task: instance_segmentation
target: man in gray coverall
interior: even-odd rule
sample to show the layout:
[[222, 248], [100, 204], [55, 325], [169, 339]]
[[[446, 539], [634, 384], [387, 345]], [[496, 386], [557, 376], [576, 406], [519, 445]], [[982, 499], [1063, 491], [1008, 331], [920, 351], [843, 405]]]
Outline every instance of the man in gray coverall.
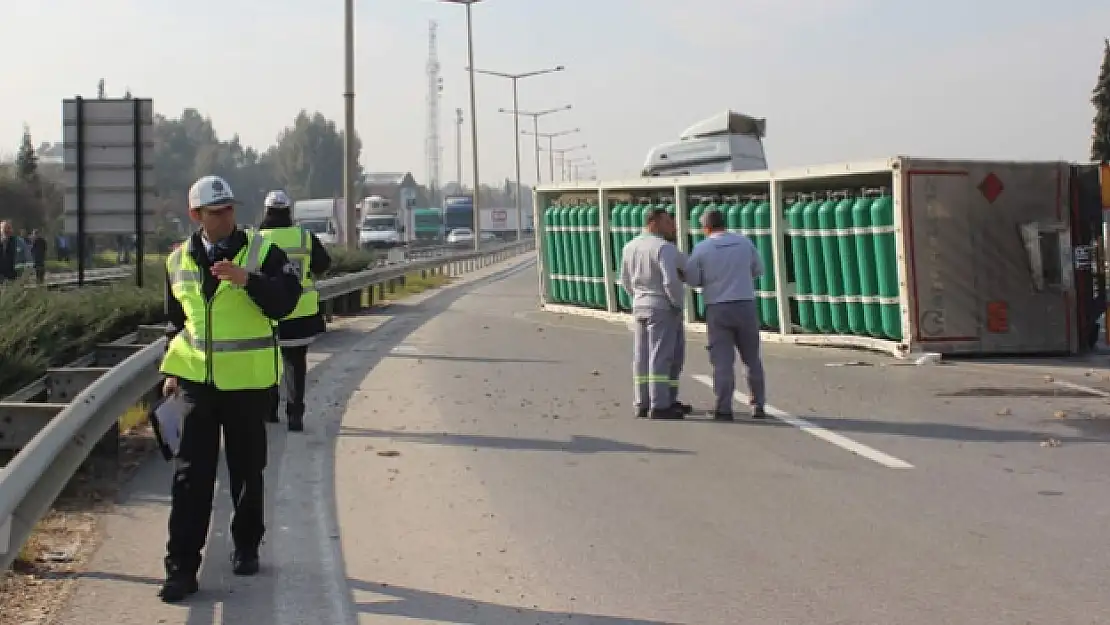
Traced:
[[645, 233], [626, 244], [623, 250], [619, 282], [632, 297], [632, 311], [635, 324], [633, 365], [637, 416], [641, 418], [679, 420], [692, 411], [691, 407], [677, 401], [678, 382], [684, 362], [685, 343], [683, 318], [684, 286], [681, 277], [685, 263], [683, 255], [674, 244], [675, 226], [673, 218], [663, 209], [653, 209], [646, 215]]
[[707, 238], [696, 245], [686, 265], [686, 283], [693, 287], [701, 286], [706, 308], [709, 358], [713, 369], [714, 390], [716, 397], [715, 420], [733, 421], [733, 395], [735, 388], [734, 362], [736, 350], [747, 369], [747, 380], [751, 395], [752, 417], [758, 419], [766, 418], [764, 373], [761, 360], [759, 326], [754, 280], [763, 275], [764, 268], [758, 252], [752, 242], [745, 236], [725, 231], [725, 218], [719, 210], [709, 210], [702, 217], [702, 226]]

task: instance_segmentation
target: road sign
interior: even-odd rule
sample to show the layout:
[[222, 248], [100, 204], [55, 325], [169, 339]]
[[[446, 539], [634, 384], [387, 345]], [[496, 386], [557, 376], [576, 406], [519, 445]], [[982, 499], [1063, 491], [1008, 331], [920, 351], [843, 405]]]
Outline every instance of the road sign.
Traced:
[[63, 101], [64, 184], [65, 194], [63, 215], [66, 232], [79, 235], [79, 240], [91, 234], [130, 234], [153, 231], [154, 186], [153, 181], [153, 108], [151, 99], [106, 99], [88, 100], [77, 98]]

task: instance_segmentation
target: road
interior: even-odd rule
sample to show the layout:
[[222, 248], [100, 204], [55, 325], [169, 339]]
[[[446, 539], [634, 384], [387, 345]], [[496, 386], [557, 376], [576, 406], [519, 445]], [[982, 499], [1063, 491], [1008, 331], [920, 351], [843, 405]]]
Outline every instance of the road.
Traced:
[[[973, 363], [917, 367], [854, 352], [765, 346], [771, 398], [778, 420], [719, 424], [699, 417], [681, 423], [635, 420], [630, 406], [629, 335], [625, 327], [597, 320], [538, 312], [534, 265], [516, 263], [473, 275], [456, 286], [373, 315], [346, 320], [320, 341], [312, 356], [309, 431], [299, 436], [272, 429], [268, 536], [262, 576], [245, 580], [229, 575], [228, 492], [222, 489], [199, 594], [183, 607], [158, 603], [169, 474], [165, 464], [154, 460], [135, 480], [128, 500], [106, 521], [104, 545], [78, 583], [62, 624], [403, 623], [655, 625], [660, 624], [1086, 625], [1109, 622], [1110, 528], [1110, 409], [1106, 396], [1085, 395], [1062, 383], [1110, 387], [1100, 373], [1061, 367], [1050, 379], [1036, 368]], [[710, 406], [703, 338], [692, 334], [682, 395], [697, 406]]]

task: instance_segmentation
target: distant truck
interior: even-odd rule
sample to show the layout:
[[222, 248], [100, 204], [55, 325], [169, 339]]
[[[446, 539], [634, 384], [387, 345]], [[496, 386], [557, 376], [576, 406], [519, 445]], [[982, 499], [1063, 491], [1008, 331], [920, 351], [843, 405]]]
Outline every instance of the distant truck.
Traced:
[[366, 198], [360, 203], [361, 217], [359, 228], [359, 244], [362, 249], [387, 249], [404, 245], [406, 241], [404, 236], [406, 229], [403, 217], [392, 208], [389, 201], [380, 196], [374, 195]]
[[695, 124], [682, 133], [679, 141], [659, 145], [649, 151], [642, 173], [643, 177], [673, 176], [725, 172], [764, 170], [768, 168], [763, 142], [766, 130], [766, 120], [727, 110], [719, 114]]
[[[499, 238], [508, 238], [515, 237], [517, 229], [518, 217], [516, 208], [480, 208], [479, 223], [481, 233], [491, 233]], [[522, 229], [526, 233], [532, 231], [533, 214], [529, 211], [525, 211]]]
[[293, 222], [316, 235], [321, 242], [326, 245], [344, 245], [346, 241], [346, 217], [345, 204], [343, 198], [328, 198], [324, 199], [311, 199], [294, 201], [293, 210]]

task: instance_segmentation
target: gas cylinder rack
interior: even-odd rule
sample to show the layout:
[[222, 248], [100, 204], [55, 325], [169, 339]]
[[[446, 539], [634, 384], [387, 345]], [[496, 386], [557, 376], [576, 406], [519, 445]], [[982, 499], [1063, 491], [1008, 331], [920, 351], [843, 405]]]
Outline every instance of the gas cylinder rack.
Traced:
[[[919, 350], [970, 353], [1074, 352], [1076, 335], [1068, 316], [1076, 304], [1062, 253], [1070, 254], [1068, 210], [1069, 166], [1065, 163], [1025, 163], [897, 158], [786, 170], [563, 184], [535, 190], [536, 224], [540, 224], [542, 300], [546, 309], [616, 318], [630, 311], [630, 298], [617, 283], [623, 247], [643, 230], [645, 210], [656, 205], [666, 208], [677, 217], [679, 248], [688, 254], [702, 238], [700, 217], [713, 208], [724, 213], [727, 229], [745, 234], [754, 242], [766, 270], [755, 282], [761, 326], [766, 340], [801, 344], [860, 347], [902, 355]], [[695, 329], [704, 329], [705, 306], [698, 289], [688, 290], [685, 320]], [[1030, 269], [1062, 275], [1030, 275]], [[1053, 330], [1024, 333], [1019, 327]]]

